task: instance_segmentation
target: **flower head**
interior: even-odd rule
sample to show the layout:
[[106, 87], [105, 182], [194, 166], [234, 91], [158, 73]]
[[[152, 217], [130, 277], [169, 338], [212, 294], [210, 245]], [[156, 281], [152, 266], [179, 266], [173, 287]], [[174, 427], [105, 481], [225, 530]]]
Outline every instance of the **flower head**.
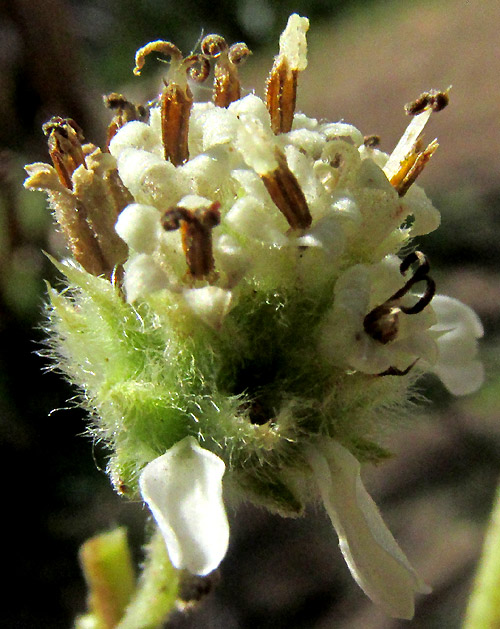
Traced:
[[[185, 57], [171, 42], [155, 41], [136, 53], [136, 75], [152, 51], [169, 57], [170, 67], [158, 101], [146, 110], [113, 93], [107, 104], [117, 111], [108, 135], [109, 153], [82, 143], [82, 133], [72, 121], [57, 120], [47, 127], [54, 167], [37, 164], [28, 167], [27, 187], [47, 190], [57, 219], [68, 240], [74, 260], [58, 265], [68, 279], [69, 291], [51, 291], [50, 325], [53, 350], [63, 371], [80, 387], [94, 421], [93, 431], [112, 449], [108, 472], [121, 493], [142, 494], [162, 532], [173, 564], [202, 575], [218, 566], [229, 542], [221, 488], [287, 516], [299, 516], [312, 495], [324, 502], [350, 570], [364, 591], [394, 617], [412, 617], [415, 593], [427, 591], [387, 529], [360, 479], [360, 463], [386, 457], [378, 441], [380, 423], [397, 422], [420, 373], [434, 371], [454, 394], [468, 393], [479, 386], [484, 374], [475, 356], [482, 327], [474, 312], [455, 300], [436, 295], [429, 260], [411, 247], [411, 239], [437, 229], [440, 215], [415, 181], [438, 146], [435, 140], [426, 146], [421, 138], [430, 114], [446, 105], [447, 92], [428, 92], [406, 108], [412, 119], [396, 149], [388, 156], [348, 123], [319, 121], [294, 111], [298, 76], [306, 67], [308, 19], [292, 15], [280, 40], [280, 50], [269, 77], [265, 102], [253, 94], [242, 95], [237, 66], [251, 53], [242, 42], [230, 47], [220, 35], [208, 35], [201, 43], [201, 53]], [[188, 80], [205, 81], [214, 65], [214, 102], [195, 103]]]

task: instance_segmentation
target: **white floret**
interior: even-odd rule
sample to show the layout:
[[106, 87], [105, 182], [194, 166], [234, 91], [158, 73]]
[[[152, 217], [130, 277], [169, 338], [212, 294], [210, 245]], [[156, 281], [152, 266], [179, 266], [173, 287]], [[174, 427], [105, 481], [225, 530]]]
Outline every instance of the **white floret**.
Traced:
[[144, 150], [130, 148], [122, 151], [118, 159], [118, 171], [123, 182], [132, 194], [137, 202], [154, 206], [161, 210], [165, 209], [174, 204], [188, 191], [186, 182], [181, 179], [174, 165], [154, 154]]
[[160, 158], [163, 153], [160, 138], [155, 129], [148, 124], [138, 121], [132, 121], [123, 126], [115, 135], [110, 143], [109, 149], [111, 153], [117, 160], [125, 149], [141, 149], [155, 154]]
[[115, 229], [118, 234], [127, 244], [131, 249], [139, 253], [152, 254], [157, 247], [161, 229], [160, 221], [161, 215], [157, 209], [151, 206], [134, 203], [126, 207], [120, 214], [116, 224]]

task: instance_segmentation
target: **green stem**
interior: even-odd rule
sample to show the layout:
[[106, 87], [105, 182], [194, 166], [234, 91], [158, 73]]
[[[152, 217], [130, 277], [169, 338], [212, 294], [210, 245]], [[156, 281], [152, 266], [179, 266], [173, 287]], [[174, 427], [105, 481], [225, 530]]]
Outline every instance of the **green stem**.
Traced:
[[178, 573], [169, 560], [162, 535], [157, 529], [147, 548], [146, 564], [143, 570], [136, 592], [123, 617], [115, 629], [160, 629], [169, 615], [174, 609], [178, 594], [179, 580]]
[[496, 502], [492, 514], [472, 592], [470, 597], [465, 619], [463, 629], [500, 629], [500, 484], [497, 490]]

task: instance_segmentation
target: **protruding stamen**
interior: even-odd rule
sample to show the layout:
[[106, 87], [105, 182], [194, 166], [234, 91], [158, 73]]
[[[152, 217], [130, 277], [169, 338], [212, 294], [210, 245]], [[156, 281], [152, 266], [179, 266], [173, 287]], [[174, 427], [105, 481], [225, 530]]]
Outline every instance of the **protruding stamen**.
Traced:
[[200, 82], [206, 79], [209, 73], [209, 63], [202, 55], [190, 55], [184, 59], [181, 52], [174, 44], [161, 40], [148, 43], [136, 52], [134, 74], [139, 75], [145, 63], [146, 56], [153, 52], [158, 52], [170, 58], [171, 65], [168, 78], [165, 84], [165, 88], [160, 98], [161, 104], [162, 138], [164, 149], [165, 158], [177, 166], [184, 164], [189, 158], [188, 140], [189, 124], [189, 117], [193, 102], [192, 93], [187, 83], [187, 76]]
[[448, 105], [449, 101], [449, 93], [451, 86], [444, 91], [432, 90], [423, 93], [415, 100], [405, 105], [405, 112], [409, 115], [418, 115], [427, 109], [431, 109], [436, 112], [440, 111]]
[[309, 21], [305, 18], [300, 17], [296, 14], [292, 14], [289, 19], [287, 25], [280, 38], [280, 53], [275, 59], [266, 87], [266, 103], [271, 119], [271, 126], [275, 134], [290, 132], [292, 126], [296, 102], [297, 80], [298, 72], [304, 70], [307, 65], [307, 52], [306, 33], [309, 27]]
[[404, 196], [408, 190], [415, 181], [423, 170], [430, 159], [439, 146], [437, 141], [433, 140], [425, 149], [418, 151], [410, 156], [409, 157], [408, 161], [399, 173], [402, 177], [396, 184], [391, 180], [400, 197]]
[[271, 117], [271, 126], [275, 134], [285, 133], [291, 130], [292, 126], [296, 102], [297, 78], [297, 71], [291, 70], [286, 59], [285, 59], [274, 65], [266, 85], [266, 104]]
[[165, 159], [170, 161], [176, 166], [183, 165], [189, 158], [188, 138], [189, 128], [189, 119], [193, 101], [193, 97], [189, 86], [181, 87], [176, 83], [172, 83], [165, 84], [165, 88], [161, 96], [161, 117], [162, 137]]
[[406, 283], [401, 290], [394, 294], [392, 299], [398, 299], [406, 294], [412, 286], [421, 281], [426, 281], [426, 290], [420, 299], [412, 307], [401, 306], [401, 311], [407, 314], [416, 314], [422, 311], [431, 301], [435, 293], [436, 287], [435, 281], [428, 275], [430, 269], [430, 265], [426, 256], [417, 250], [404, 258], [400, 266], [400, 271], [403, 276], [413, 263], [417, 263], [418, 266], [411, 278]]
[[286, 218], [291, 228], [295, 230], [307, 229], [312, 224], [312, 219], [305, 196], [295, 176], [288, 166], [285, 156], [280, 150], [276, 148], [275, 155], [278, 165], [276, 169], [267, 173], [259, 174], [274, 203]]
[[153, 52], [157, 52], [169, 58], [173, 62], [181, 63], [182, 59], [182, 54], [176, 46], [170, 42], [162, 40], [155, 40], [157, 41], [150, 42], [138, 50], [137, 51], [135, 57], [135, 66], [133, 72], [136, 76], [139, 76], [145, 64], [146, 57]]
[[214, 92], [213, 99], [215, 104], [220, 107], [227, 107], [233, 102], [239, 99], [241, 94], [239, 76], [237, 66], [246, 60], [251, 52], [244, 42], [235, 44], [229, 48], [224, 38], [215, 34], [210, 34], [205, 37], [201, 44], [202, 52], [209, 57], [214, 58], [216, 61], [214, 72]]
[[81, 165], [85, 165], [85, 157], [82, 148], [82, 143], [84, 140], [83, 132], [77, 123], [72, 119], [55, 116], [45, 123], [42, 127], [44, 133], [48, 138], [48, 146], [50, 155], [61, 182], [69, 190], [73, 190], [72, 174]]
[[120, 179], [114, 160], [93, 145], [87, 144], [82, 146], [83, 134], [80, 128], [73, 120], [55, 117], [43, 125], [43, 129], [48, 138], [49, 150], [55, 167], [35, 163], [36, 168], [27, 168], [29, 176], [25, 183], [26, 187], [47, 191], [54, 214], [76, 261], [88, 272], [96, 276], [103, 275], [118, 285], [123, 271], [122, 265], [127, 257], [127, 246], [114, 230], [117, 217], [126, 205], [130, 204], [133, 198]]
[[[425, 255], [417, 251], [405, 256], [400, 266], [400, 271], [403, 277], [412, 264], [417, 263], [417, 267], [413, 274], [403, 287], [397, 291], [382, 304], [371, 310], [365, 317], [363, 323], [365, 332], [375, 340], [385, 344], [395, 339], [397, 335], [399, 327], [398, 319], [401, 312], [408, 315], [420, 313], [431, 301], [435, 293], [436, 286], [434, 280], [429, 277], [430, 265]], [[413, 306], [402, 306], [399, 301], [407, 294], [414, 285], [421, 281], [426, 281], [426, 289], [424, 293]]]
[[128, 122], [136, 120], [147, 121], [148, 113], [145, 107], [141, 105], [136, 105], [127, 100], [123, 95], [116, 93], [112, 93], [103, 97], [104, 103], [107, 108], [116, 112], [108, 127], [106, 146], [106, 150], [109, 150], [109, 145], [111, 140], [119, 129]]
[[228, 51], [228, 45], [226, 41], [222, 36], [215, 34], [209, 34], [202, 39], [201, 46], [202, 53], [212, 58], [217, 58], [223, 53]]
[[245, 62], [248, 57], [252, 52], [244, 42], [240, 42], [234, 44], [230, 47], [228, 52], [229, 60], [233, 65], [238, 66]]
[[175, 230], [180, 228], [183, 247], [190, 275], [194, 279], [206, 279], [213, 275], [215, 266], [214, 262], [212, 242], [212, 229], [220, 223], [220, 202], [215, 202], [208, 207], [193, 210], [178, 206], [171, 208], [164, 213], [162, 220], [162, 227], [167, 231]]
[[182, 63], [182, 67], [186, 69], [187, 75], [193, 80], [200, 83], [206, 80], [210, 73], [210, 62], [205, 56], [198, 54], [194, 54], [185, 58]]
[[440, 111], [448, 104], [449, 98], [448, 93], [450, 88], [444, 92], [435, 90], [423, 93], [419, 98], [405, 106], [406, 113], [413, 116], [413, 118], [399, 142], [383, 168], [385, 174], [400, 196], [404, 196], [409, 188], [415, 181], [426, 165], [432, 155], [438, 147], [438, 142], [434, 140], [424, 148], [421, 140], [423, 131], [433, 111]]

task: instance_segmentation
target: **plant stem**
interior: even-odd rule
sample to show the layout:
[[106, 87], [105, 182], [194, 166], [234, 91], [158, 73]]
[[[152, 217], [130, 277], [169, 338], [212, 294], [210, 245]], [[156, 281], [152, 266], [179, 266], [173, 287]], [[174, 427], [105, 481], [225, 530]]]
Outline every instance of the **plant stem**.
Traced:
[[479, 565], [470, 597], [464, 623], [463, 629], [500, 629], [500, 484], [497, 489], [496, 500], [487, 532]]
[[160, 629], [170, 613], [174, 610], [178, 592], [179, 582], [178, 572], [170, 563], [162, 535], [156, 530], [147, 548], [147, 559], [136, 592], [122, 619], [115, 629]]

